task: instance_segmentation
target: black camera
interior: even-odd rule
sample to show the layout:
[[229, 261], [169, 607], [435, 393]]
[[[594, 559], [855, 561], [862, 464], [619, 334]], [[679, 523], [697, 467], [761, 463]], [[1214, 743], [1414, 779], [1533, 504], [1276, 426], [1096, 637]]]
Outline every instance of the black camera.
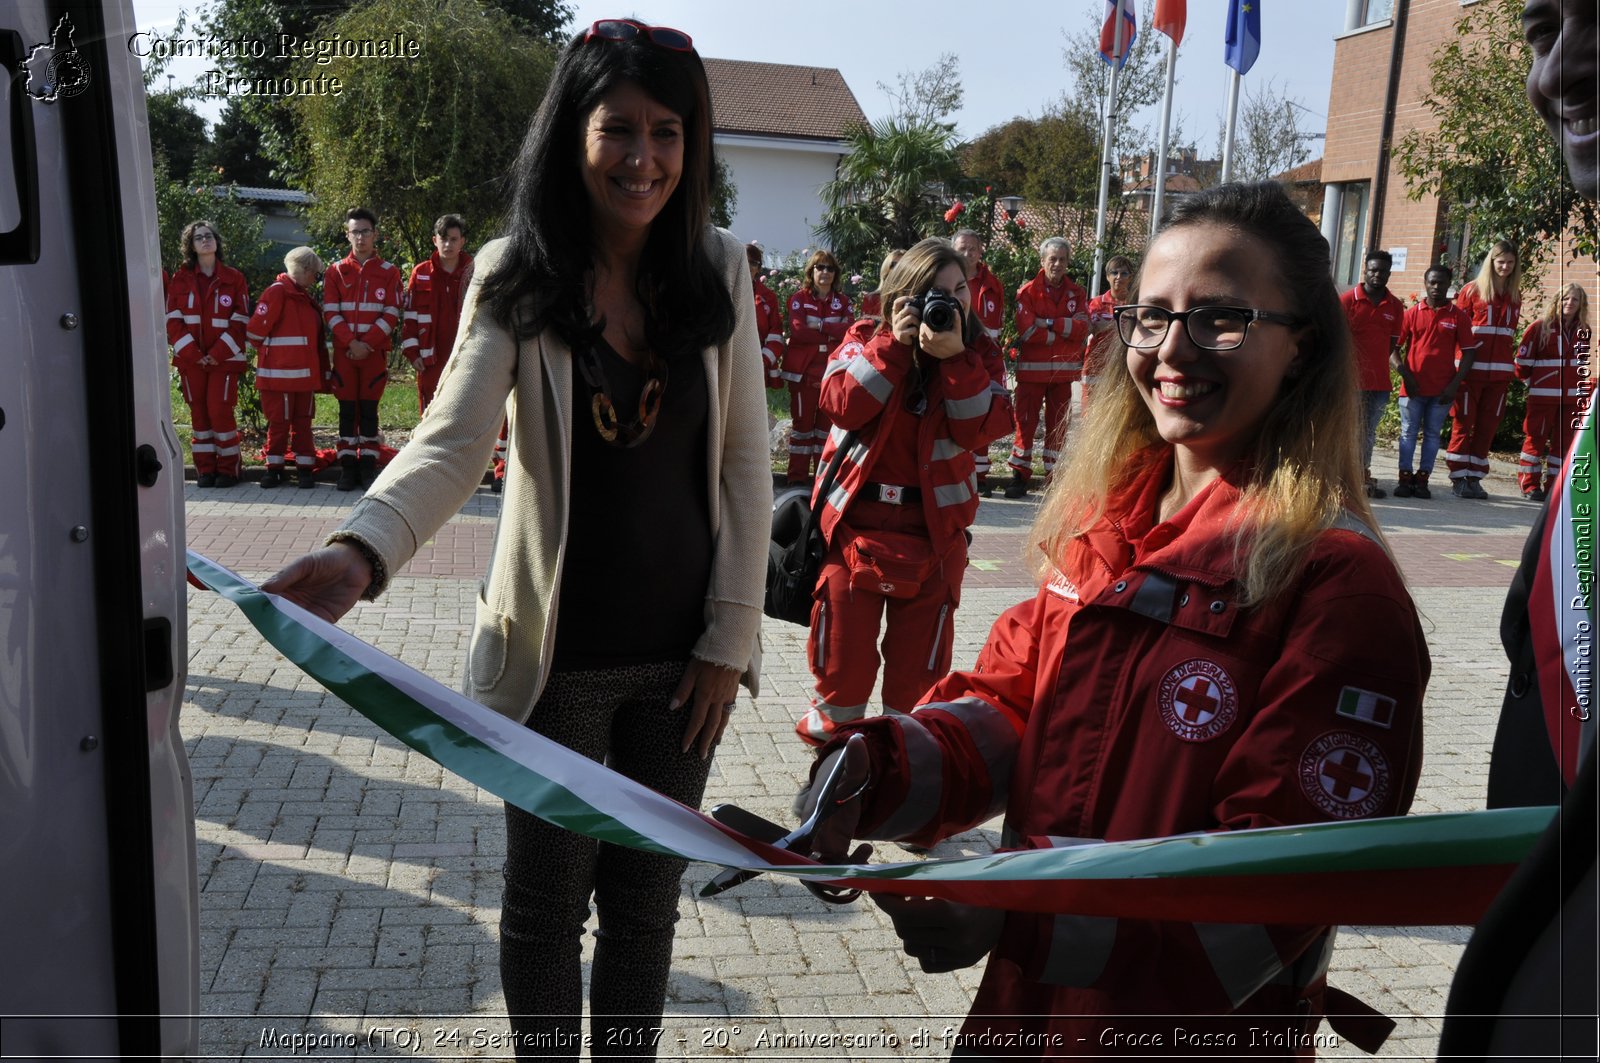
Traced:
[[933, 287], [927, 291], [910, 299], [909, 305], [918, 311], [921, 321], [935, 332], [949, 331], [956, 328], [963, 317], [964, 311], [959, 301], [950, 293], [939, 287]]

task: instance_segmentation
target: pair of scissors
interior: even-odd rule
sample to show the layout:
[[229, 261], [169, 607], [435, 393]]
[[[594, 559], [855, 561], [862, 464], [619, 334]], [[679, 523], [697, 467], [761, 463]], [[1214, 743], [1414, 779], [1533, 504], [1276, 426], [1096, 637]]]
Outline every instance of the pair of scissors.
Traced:
[[[816, 803], [810, 815], [798, 826], [790, 830], [732, 804], [721, 804], [712, 808], [709, 814], [724, 825], [785, 851], [809, 854], [818, 828], [838, 809], [864, 792], [870, 780], [866, 779], [851, 793], [839, 798], [835, 795], [842, 782], [847, 757], [837, 756], [824, 779], [818, 783]], [[715, 896], [760, 875], [761, 871], [731, 868], [714, 877], [698, 894], [702, 897]], [[802, 884], [818, 898], [830, 904], [847, 904], [859, 897], [861, 890], [837, 887], [802, 879]]]

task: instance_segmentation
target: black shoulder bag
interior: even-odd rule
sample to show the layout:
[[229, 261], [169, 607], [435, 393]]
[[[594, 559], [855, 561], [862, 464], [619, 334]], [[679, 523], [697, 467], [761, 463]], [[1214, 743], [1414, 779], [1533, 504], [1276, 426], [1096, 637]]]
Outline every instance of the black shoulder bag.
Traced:
[[855, 444], [857, 433], [852, 431], [845, 436], [826, 468], [814, 501], [808, 508], [798, 492], [781, 499], [774, 507], [772, 539], [769, 548], [764, 613], [770, 617], [803, 626], [809, 626], [813, 597], [826, 547], [820, 528], [821, 511], [833, 487], [844, 456]]

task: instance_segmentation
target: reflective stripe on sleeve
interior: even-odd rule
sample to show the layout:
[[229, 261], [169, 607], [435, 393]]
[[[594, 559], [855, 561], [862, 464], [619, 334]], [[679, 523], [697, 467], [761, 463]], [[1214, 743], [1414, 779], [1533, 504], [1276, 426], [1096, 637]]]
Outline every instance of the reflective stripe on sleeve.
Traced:
[[1236, 1008], [1279, 974], [1284, 966], [1275, 945], [1262, 924], [1209, 924], [1195, 923], [1194, 927], [1212, 968], [1229, 999]]
[[989, 390], [985, 390], [976, 395], [959, 399], [947, 397], [944, 401], [946, 413], [952, 420], [964, 420], [982, 417], [989, 410], [992, 400]]
[[993, 706], [977, 697], [967, 697], [950, 702], [931, 703], [916, 710], [937, 709], [957, 718], [971, 737], [988, 773], [991, 792], [988, 816], [997, 814], [1004, 806], [1009, 793], [1010, 781], [1020, 740], [1009, 721]]
[[173, 353], [176, 354], [188, 346], [194, 344], [195, 341], [191, 335], [183, 334], [173, 345]]
[[867, 358], [859, 355], [848, 360], [845, 370], [880, 403], [886, 403], [892, 392], [894, 386], [883, 374], [879, 372]]
[[902, 803], [872, 834], [873, 838], [894, 839], [905, 837], [931, 822], [937, 814], [942, 793], [942, 752], [937, 742], [925, 726], [912, 715], [886, 713], [885, 717], [898, 726], [906, 758], [907, 791]]
[[959, 446], [952, 440], [948, 438], [935, 439], [932, 446], [931, 454], [932, 460], [947, 460], [969, 452], [964, 448]]
[[378, 328], [386, 335], [392, 334], [392, 326], [387, 320], [380, 318], [373, 324]]
[[230, 333], [224, 332], [221, 337], [222, 341], [230, 350], [236, 356], [242, 356], [242, 350], [239, 344]]

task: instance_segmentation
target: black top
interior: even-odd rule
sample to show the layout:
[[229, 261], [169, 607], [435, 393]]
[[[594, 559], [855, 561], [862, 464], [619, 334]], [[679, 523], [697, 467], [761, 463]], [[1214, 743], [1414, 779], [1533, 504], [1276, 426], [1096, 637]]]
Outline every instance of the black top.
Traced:
[[[632, 449], [621, 449], [606, 442], [596, 429], [591, 410], [593, 392], [579, 372], [574, 372], [570, 490], [566, 550], [558, 607], [553, 671], [571, 671], [688, 659], [705, 626], [704, 607], [712, 560], [707, 468], [708, 398], [703, 361], [698, 351], [670, 362], [654, 433]], [[595, 352], [619, 418], [632, 422], [648, 376], [600, 339]]]

